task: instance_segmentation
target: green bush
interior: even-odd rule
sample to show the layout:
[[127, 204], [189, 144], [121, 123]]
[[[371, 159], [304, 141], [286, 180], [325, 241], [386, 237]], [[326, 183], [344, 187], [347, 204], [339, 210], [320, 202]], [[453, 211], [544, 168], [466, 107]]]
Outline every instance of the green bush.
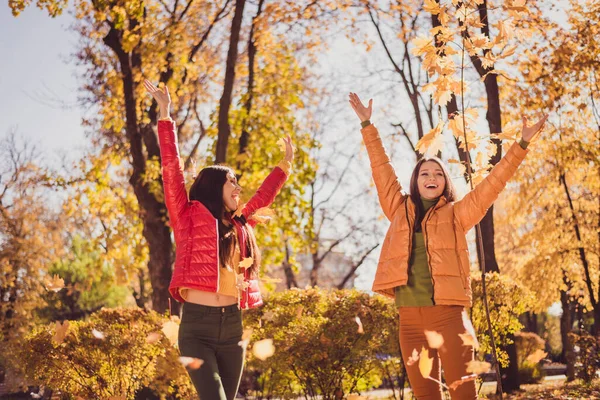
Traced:
[[[508, 336], [517, 332], [523, 327], [518, 318], [523, 313], [529, 310], [533, 307], [535, 299], [533, 295], [529, 290], [515, 282], [510, 277], [496, 273], [486, 273], [486, 284], [490, 317], [498, 355], [498, 360], [502, 366], [507, 367], [509, 362], [508, 354], [499, 347], [513, 342]], [[473, 305], [471, 312], [471, 318], [481, 346], [480, 354], [492, 354], [491, 345], [483, 300], [481, 274], [472, 274]]]
[[528, 361], [528, 357], [535, 356], [537, 351], [544, 351], [545, 347], [545, 341], [538, 335], [532, 332], [515, 332], [515, 344], [516, 346], [520, 383], [537, 383], [542, 379], [544, 375], [539, 362], [533, 362], [530, 358]]
[[[42, 385], [70, 396], [88, 399], [103, 399], [115, 396], [127, 399], [134, 399], [136, 393], [144, 388], [150, 389], [161, 398], [192, 398], [195, 394], [185, 370], [178, 360], [178, 353], [161, 331], [163, 323], [168, 320], [154, 312], [140, 309], [102, 309], [94, 314], [86, 321], [71, 321], [64, 340], [56, 339], [56, 324], [36, 327], [12, 353], [13, 363], [31, 384]], [[153, 340], [148, 340], [149, 335], [154, 332], [158, 333]]]
[[[399, 353], [397, 311], [391, 301], [380, 296], [373, 296], [354, 290], [327, 291], [316, 288], [302, 290], [295, 289], [269, 295], [264, 307], [246, 312], [246, 327], [253, 328], [252, 342], [271, 337], [276, 350], [274, 355], [264, 361], [257, 359], [250, 350], [245, 374], [256, 379], [258, 386], [249, 391], [258, 398], [296, 398], [301, 395], [308, 399], [320, 396], [324, 399], [340, 398], [346, 394], [360, 392], [381, 385], [383, 381], [394, 384], [403, 380], [404, 373]], [[364, 332], [360, 334], [356, 317], [360, 319]]]
[[578, 334], [573, 332], [569, 333], [569, 338], [572, 342], [574, 346], [575, 360], [575, 372], [577, 377], [588, 383], [592, 382], [597, 376], [596, 371], [600, 369], [600, 337], [596, 337], [584, 331]]

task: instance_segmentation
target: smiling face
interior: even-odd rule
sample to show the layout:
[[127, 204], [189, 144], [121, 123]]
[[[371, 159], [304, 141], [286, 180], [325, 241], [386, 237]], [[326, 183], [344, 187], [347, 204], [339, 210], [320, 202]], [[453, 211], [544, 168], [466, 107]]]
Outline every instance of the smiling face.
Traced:
[[227, 211], [232, 212], [238, 208], [239, 204], [241, 189], [237, 182], [237, 179], [233, 173], [227, 173], [227, 179], [223, 187], [223, 202]]
[[426, 199], [430, 200], [438, 198], [443, 194], [446, 183], [444, 172], [438, 163], [434, 161], [427, 161], [422, 164], [418, 174], [417, 183], [420, 196]]

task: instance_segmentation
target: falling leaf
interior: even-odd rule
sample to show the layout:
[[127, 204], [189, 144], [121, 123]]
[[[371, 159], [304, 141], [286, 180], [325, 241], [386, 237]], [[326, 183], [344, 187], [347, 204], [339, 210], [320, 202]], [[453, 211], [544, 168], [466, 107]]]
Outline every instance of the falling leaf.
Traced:
[[407, 365], [410, 366], [417, 362], [419, 359], [419, 353], [416, 348], [414, 348], [412, 353], [410, 357], [409, 357], [407, 361]]
[[368, 400], [368, 398], [363, 396], [361, 396], [357, 394], [350, 394], [345, 398], [348, 400]]
[[103, 340], [105, 339], [105, 337], [104, 333], [95, 329], [92, 329], [92, 334], [96, 339]]
[[275, 347], [273, 345], [273, 339], [264, 339], [253, 344], [253, 352], [254, 356], [261, 360], [265, 360], [273, 355], [275, 351]]
[[478, 376], [476, 374], [472, 374], [470, 375], [464, 376], [462, 377], [458, 380], [449, 385], [449, 389], [454, 390], [464, 383], [475, 380]]
[[459, 336], [462, 340], [464, 346], [472, 346], [475, 348], [479, 346], [476, 338], [475, 338], [470, 334], [466, 332], [463, 334], [459, 334]]
[[543, 359], [547, 357], [548, 354], [542, 350], [541, 349], [537, 349], [534, 353], [530, 354], [526, 359], [528, 361], [533, 364], [536, 364]]
[[279, 148], [282, 152], [286, 152], [286, 143], [284, 139], [282, 138], [280, 138], [276, 143]]
[[267, 321], [272, 321], [275, 315], [275, 313], [273, 311], [269, 310], [262, 315], [261, 319], [263, 319]]
[[162, 327], [162, 331], [167, 338], [171, 343], [172, 345], [176, 347], [177, 345], [178, 340], [179, 324], [171, 320], [165, 322]]
[[357, 315], [355, 318], [356, 323], [358, 324], [358, 328], [357, 332], [360, 334], [363, 334], [364, 332], [363, 326], [361, 321], [359, 317]]
[[65, 339], [68, 332], [69, 326], [69, 321], [65, 320], [62, 324], [57, 321], [55, 323], [55, 336], [54, 334], [53, 339], [56, 343], [60, 344], [63, 343], [64, 339]]
[[242, 336], [241, 341], [238, 342], [238, 345], [243, 348], [246, 349], [250, 341], [253, 331], [252, 329], [244, 329]]
[[245, 208], [246, 204], [246, 203], [239, 205], [235, 212], [234, 212], [233, 216], [236, 217], [242, 217], [243, 213], [243, 209]]
[[[465, 310], [463, 310], [461, 315], [464, 328], [465, 328], [467, 334], [471, 335], [472, 338], [474, 343], [473, 346], [475, 350], [479, 349], [479, 345], [474, 328]], [[464, 343], [464, 338], [463, 341]]]
[[430, 376], [433, 366], [433, 358], [429, 356], [429, 351], [423, 347], [422, 348], [420, 355], [419, 364], [419, 369], [421, 373], [424, 378], [428, 378]]
[[444, 339], [441, 334], [435, 331], [430, 331], [426, 330], [424, 331], [429, 347], [433, 349], [437, 349], [441, 347], [444, 343]]
[[440, 4], [435, 0], [425, 0], [423, 8], [424, 11], [433, 15], [436, 15], [440, 13]]
[[242, 268], [246, 269], [252, 266], [254, 261], [253, 258], [254, 257], [249, 257], [245, 258], [240, 261], [238, 267], [239, 265], [240, 271]]
[[264, 207], [257, 210], [253, 213], [251, 218], [256, 221], [260, 223], [266, 223], [273, 219], [276, 215], [275, 211], [272, 209], [268, 207]]
[[240, 290], [245, 290], [249, 287], [249, 283], [245, 280], [244, 274], [237, 274], [236, 279], [236, 287]]
[[471, 373], [474, 374], [480, 374], [489, 372], [491, 365], [490, 363], [474, 360], [472, 360], [467, 363], [467, 367], [466, 371]]
[[146, 338], [146, 343], [151, 344], [157, 343], [160, 339], [161, 336], [160, 333], [156, 332], [152, 332], [148, 334]]
[[181, 364], [185, 367], [191, 370], [196, 370], [200, 368], [204, 362], [202, 359], [191, 357], [180, 356], [178, 359]]
[[57, 292], [63, 289], [65, 286], [64, 280], [57, 275], [53, 275], [51, 278], [47, 278], [45, 282], [46, 289], [52, 291]]
[[442, 128], [442, 122], [433, 129], [421, 138], [414, 148], [422, 154], [436, 154], [442, 148], [443, 144], [442, 135], [441, 136]]

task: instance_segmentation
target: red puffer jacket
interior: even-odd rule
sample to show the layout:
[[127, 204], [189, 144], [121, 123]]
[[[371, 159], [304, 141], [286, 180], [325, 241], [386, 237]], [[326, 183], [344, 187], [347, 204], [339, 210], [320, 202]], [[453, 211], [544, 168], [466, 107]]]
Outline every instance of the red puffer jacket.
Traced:
[[[217, 292], [219, 285], [219, 256], [218, 225], [217, 221], [206, 207], [198, 201], [190, 201], [185, 187], [184, 177], [179, 155], [174, 121], [162, 120], [158, 122], [158, 128], [165, 199], [176, 244], [176, 260], [169, 291], [178, 302], [185, 302], [178, 290], [183, 287], [210, 292]], [[252, 227], [256, 224], [251, 218], [255, 211], [271, 204], [288, 177], [281, 168], [276, 167], [265, 180], [256, 193], [243, 208], [242, 214]], [[240, 302], [242, 309], [253, 308], [262, 305], [262, 299], [259, 289], [258, 280], [249, 278], [245, 271], [245, 280], [248, 286], [244, 291]], [[239, 220], [233, 219], [240, 246], [241, 258], [247, 257], [246, 237]]]

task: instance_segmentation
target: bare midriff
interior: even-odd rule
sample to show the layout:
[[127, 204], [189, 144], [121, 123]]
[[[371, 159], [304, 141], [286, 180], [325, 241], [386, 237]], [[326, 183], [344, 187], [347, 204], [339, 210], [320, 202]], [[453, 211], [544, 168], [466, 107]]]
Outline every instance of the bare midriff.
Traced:
[[185, 301], [192, 303], [209, 306], [222, 307], [231, 305], [239, 303], [237, 297], [233, 296], [226, 295], [219, 293], [202, 291], [194, 289], [186, 289]]

